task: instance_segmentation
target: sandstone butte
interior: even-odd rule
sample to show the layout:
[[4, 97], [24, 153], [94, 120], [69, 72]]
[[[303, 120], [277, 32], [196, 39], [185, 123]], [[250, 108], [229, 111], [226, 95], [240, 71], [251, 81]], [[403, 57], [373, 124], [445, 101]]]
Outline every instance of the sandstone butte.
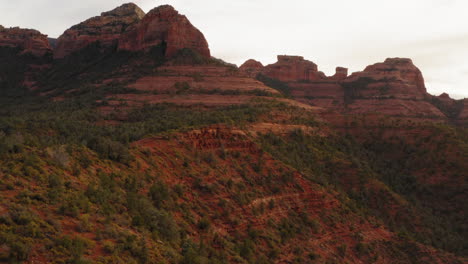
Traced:
[[[381, 111], [386, 114], [399, 115], [398, 111], [404, 110], [409, 113], [438, 117], [444, 116], [435, 106], [427, 102], [427, 99], [438, 98], [444, 105], [454, 108], [461, 104], [460, 116], [466, 116], [466, 100], [458, 104], [448, 96], [433, 97], [427, 93], [422, 74], [409, 58], [389, 58], [383, 62], [368, 66], [363, 71], [354, 73], [349, 76], [347, 68], [337, 67], [334, 76], [327, 76], [319, 70], [316, 64], [299, 56], [279, 55], [276, 63], [264, 66], [259, 61], [247, 60], [239, 69], [240, 76], [254, 78], [259, 74], [284, 82], [291, 88], [291, 95], [300, 102], [328, 108], [342, 109], [346, 107], [347, 111], [364, 112]], [[185, 16], [178, 13], [171, 5], [158, 6], [146, 14], [135, 4], [128, 3], [78, 24], [65, 31], [58, 39], [53, 53], [55, 59], [59, 59], [98, 41], [103, 48], [110, 47], [128, 51], [146, 51], [157, 45], [166, 45], [165, 57], [172, 57], [180, 50], [186, 48], [196, 51], [204, 57], [210, 57], [210, 51], [205, 37]], [[23, 53], [30, 53], [37, 56], [43, 56], [52, 52], [52, 48], [46, 36], [35, 30], [15, 28], [6, 29], [0, 26], [0, 46], [19, 47]]]
[[418, 98], [423, 97], [427, 95], [423, 77], [421, 72], [413, 63], [411, 59], [403, 58], [388, 58], [383, 62], [368, 66], [363, 71], [354, 73], [348, 77], [348, 68], [337, 67], [336, 72], [333, 76], [327, 77], [323, 72], [319, 71], [316, 64], [307, 60], [300, 56], [293, 56], [279, 55], [276, 63], [263, 67], [260, 62], [253, 60], [246, 61], [239, 69], [244, 72], [256, 72], [261, 73], [271, 78], [279, 80], [286, 83], [295, 83], [299, 82], [312, 84], [316, 82], [321, 83], [328, 81], [338, 82], [343, 84], [356, 82], [362, 79], [366, 79], [367, 81], [363, 88], [368, 88], [372, 90], [379, 90], [380, 86], [385, 85], [390, 85], [387, 90], [392, 90], [407, 95], [413, 95]]
[[351, 113], [372, 113], [376, 112], [388, 115], [418, 116], [422, 117], [443, 119], [448, 115], [429, 102], [433, 98], [437, 98], [451, 109], [458, 105], [462, 105], [458, 115], [458, 119], [462, 118], [465, 109], [464, 105], [446, 95], [435, 97], [427, 93], [422, 73], [413, 63], [411, 59], [403, 58], [389, 58], [382, 62], [367, 66], [363, 71], [354, 73], [348, 76], [348, 69], [337, 66], [335, 75], [327, 77], [319, 70], [316, 64], [299, 56], [292, 56], [280, 55], [276, 63], [262, 67], [260, 63], [254, 60], [249, 60], [240, 67], [240, 72], [252, 77], [261, 74], [273, 79], [281, 81], [289, 86], [291, 96], [300, 102], [322, 107], [334, 109]]
[[196, 51], [203, 56], [208, 58], [211, 56], [207, 41], [202, 33], [198, 29], [194, 27], [186, 17], [180, 14], [171, 6], [167, 5], [163, 5], [152, 10], [138, 23], [127, 30], [122, 36], [119, 41], [119, 50], [126, 50], [133, 51], [146, 50], [156, 45], [162, 44], [166, 44], [166, 57], [171, 57], [177, 53], [180, 49], [188, 48]]
[[380, 97], [385, 95], [409, 99], [423, 99], [430, 95], [426, 91], [423, 77], [421, 72], [413, 63], [411, 59], [403, 58], [388, 58], [383, 62], [368, 66], [363, 71], [354, 73], [348, 76], [348, 68], [336, 67], [336, 72], [333, 76], [327, 77], [323, 72], [319, 71], [316, 64], [299, 56], [293, 56], [279, 55], [276, 63], [262, 67], [260, 62], [253, 60], [249, 60], [240, 67], [241, 72], [250, 72], [260, 73], [269, 77], [286, 83], [293, 88], [309, 90], [308, 92], [312, 92], [317, 85], [327, 86], [333, 84], [338, 85], [342, 88], [335, 91], [341, 94], [330, 94], [330, 96], [342, 96], [344, 92], [343, 86], [351, 86], [355, 83], [358, 87], [360, 97]]
[[300, 56], [291, 56], [279, 55], [276, 63], [266, 66], [263, 73], [271, 78], [286, 82], [291, 81], [311, 81], [323, 79], [325, 78], [325, 74], [319, 72], [316, 64], [310, 61], [306, 60]]
[[[364, 88], [368, 88], [369, 92], [369, 96], [378, 96], [391, 95], [395, 97], [415, 99], [423, 99], [428, 96], [421, 71], [414, 65], [411, 59], [403, 58], [388, 58], [382, 63], [378, 63], [368, 66], [361, 72], [354, 73], [344, 81], [348, 83], [357, 81], [361, 78], [367, 78], [369, 84]], [[379, 95], [376, 94], [378, 91]]]
[[314, 63], [305, 59], [301, 56], [278, 55], [276, 63], [268, 65], [264, 67], [260, 62], [252, 59], [248, 60], [240, 66], [239, 70], [244, 73], [252, 74], [253, 73], [261, 73], [271, 78], [286, 82], [309, 82], [329, 80], [344, 80], [348, 75], [348, 69], [343, 67], [337, 67], [335, 75], [328, 77], [322, 72], [318, 70], [318, 66]]
[[41, 34], [39, 31], [31, 29], [24, 29], [17, 27], [9, 28], [5, 28], [0, 25], [0, 47], [9, 47], [18, 48], [21, 50], [21, 54], [29, 53], [35, 56], [41, 57], [52, 53], [52, 49], [48, 42], [47, 35]]
[[239, 68], [240, 72], [250, 77], [254, 78], [260, 73], [261, 73], [264, 67], [262, 63], [258, 61], [251, 59], [243, 63]]
[[54, 51], [54, 58], [58, 59], [66, 57], [68, 55], [85, 47], [92, 43], [99, 41], [102, 46], [109, 46], [117, 44], [122, 33], [130, 26], [140, 21], [144, 17], [145, 13], [136, 5], [132, 3], [125, 4], [110, 11], [104, 12], [99, 16], [93, 17], [68, 29], [58, 38], [55, 50]]
[[155, 8], [146, 14], [136, 5], [132, 3], [128, 3], [108, 12], [104, 12], [99, 16], [94, 17], [72, 27], [64, 32], [57, 40], [57, 46], [54, 52], [54, 58], [59, 59], [64, 57], [87, 46], [92, 43], [99, 42], [102, 47], [108, 47], [117, 46], [119, 50], [136, 51], [146, 51], [157, 45], [163, 44], [166, 45], [166, 57], [171, 57], [177, 53], [181, 49], [188, 48], [196, 51], [204, 57], [210, 57], [210, 52], [207, 41], [201, 32], [191, 24], [189, 20], [184, 16], [180, 14], [171, 6], [165, 5]]

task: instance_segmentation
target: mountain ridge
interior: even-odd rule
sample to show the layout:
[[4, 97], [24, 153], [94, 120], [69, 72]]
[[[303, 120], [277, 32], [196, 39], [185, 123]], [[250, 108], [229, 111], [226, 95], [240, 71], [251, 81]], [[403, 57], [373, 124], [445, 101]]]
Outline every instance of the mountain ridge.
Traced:
[[171, 6], [159, 6], [146, 14], [130, 2], [67, 29], [57, 42], [36, 31], [0, 28], [0, 262], [17, 263], [270, 263], [466, 263], [468, 229], [466, 220], [468, 136], [468, 99], [455, 101], [447, 94], [434, 96], [427, 93], [422, 73], [410, 59], [390, 58], [352, 74], [338, 66], [334, 75], [326, 76], [315, 63], [301, 56], [279, 55], [278, 62], [268, 65], [250, 59], [239, 67], [211, 56], [208, 43], [201, 32]]

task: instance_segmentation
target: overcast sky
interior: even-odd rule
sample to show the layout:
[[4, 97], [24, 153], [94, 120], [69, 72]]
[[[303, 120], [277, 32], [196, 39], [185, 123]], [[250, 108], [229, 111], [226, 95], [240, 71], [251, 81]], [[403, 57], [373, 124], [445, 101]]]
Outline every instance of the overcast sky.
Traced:
[[[328, 0], [324, 1], [306, 0], [174, 0], [134, 0], [145, 12], [162, 4], [171, 4], [181, 13], [186, 15], [196, 27], [202, 31], [209, 42], [212, 55], [239, 65], [250, 57], [266, 64], [275, 63], [277, 54], [300, 55], [314, 62], [328, 75], [333, 74], [336, 66], [348, 67], [351, 72], [363, 70], [367, 65], [382, 61], [388, 57], [410, 57], [423, 72], [429, 92], [437, 95], [445, 91], [455, 98], [468, 97], [468, 0]], [[111, 0], [83, 0], [75, 1], [53, 0], [0, 0], [0, 24], [6, 27], [17, 26], [37, 29], [51, 37], [57, 37], [66, 29], [88, 18], [112, 9], [129, 1]]]

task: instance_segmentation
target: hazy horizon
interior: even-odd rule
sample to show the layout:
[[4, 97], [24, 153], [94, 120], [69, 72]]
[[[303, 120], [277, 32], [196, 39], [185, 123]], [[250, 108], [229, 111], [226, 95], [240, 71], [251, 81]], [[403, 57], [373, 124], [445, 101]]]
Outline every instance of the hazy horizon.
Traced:
[[[361, 71], [368, 65], [383, 61], [389, 57], [410, 57], [424, 75], [428, 92], [435, 95], [446, 92], [454, 98], [468, 97], [468, 49], [468, 21], [465, 17], [468, 4], [460, 0], [417, 0], [410, 2], [399, 0], [389, 2], [365, 0], [347, 1], [332, 0], [325, 2], [320, 2], [292, 0], [287, 2], [262, 0], [254, 1], [241, 0], [236, 2], [207, 0], [203, 1], [173, 0], [160, 1], [146, 0], [133, 1], [146, 12], [162, 4], [170, 4], [187, 17], [207, 38], [213, 56], [239, 65], [248, 59], [256, 59], [266, 65], [276, 61], [276, 54], [300, 55], [318, 64], [319, 69], [328, 75], [332, 75], [336, 66], [348, 67], [350, 72]], [[115, 0], [68, 2], [53, 0], [41, 0], [33, 2], [25, 0], [19, 0], [12, 2], [0, 2], [0, 25], [7, 27], [19, 26], [25, 28], [34, 28], [51, 37], [57, 37], [68, 28], [102, 12], [110, 10], [128, 1]]]

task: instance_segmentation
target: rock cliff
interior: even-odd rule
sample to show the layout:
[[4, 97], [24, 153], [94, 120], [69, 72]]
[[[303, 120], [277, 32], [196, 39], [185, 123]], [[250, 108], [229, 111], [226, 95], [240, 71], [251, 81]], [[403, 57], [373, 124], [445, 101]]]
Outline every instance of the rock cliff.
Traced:
[[256, 77], [257, 75], [258, 74], [262, 72], [264, 68], [263, 64], [261, 62], [251, 59], [245, 62], [239, 67], [239, 71], [244, 74], [250, 77]]
[[46, 35], [40, 33], [39, 31], [31, 29], [23, 29], [18, 27], [10, 28], [5, 28], [2, 26], [0, 26], [0, 47], [7, 47], [20, 48], [22, 54], [30, 53], [35, 56], [41, 57], [52, 52], [52, 50], [50, 46]]
[[311, 81], [325, 79], [326, 77], [323, 73], [318, 71], [318, 68], [316, 64], [310, 61], [306, 60], [301, 56], [295, 56], [277, 55], [278, 60], [275, 64], [267, 65], [262, 73], [271, 78], [279, 80], [284, 82], [297, 81]]
[[348, 77], [348, 69], [343, 67], [337, 67], [336, 70], [335, 75], [331, 76], [330, 78], [334, 80], [343, 80]]
[[424, 99], [428, 96], [421, 71], [414, 65], [411, 59], [403, 58], [388, 58], [382, 63], [378, 63], [366, 67], [364, 71], [360, 72], [354, 73], [344, 81], [345, 86], [355, 88], [356, 95], [360, 97], [390, 97], [404, 99]]
[[70, 54], [83, 48], [92, 43], [99, 41], [103, 47], [110, 46], [117, 44], [122, 33], [130, 26], [140, 21], [144, 17], [145, 13], [136, 5], [132, 3], [125, 4], [110, 11], [104, 12], [99, 16], [94, 17], [74, 26], [67, 30], [58, 38], [55, 51], [54, 52], [54, 58], [60, 59], [65, 57]]
[[119, 50], [125, 50], [134, 51], [147, 50], [154, 46], [162, 44], [166, 44], [166, 57], [172, 57], [180, 50], [186, 48], [192, 49], [201, 55], [208, 58], [211, 56], [207, 41], [202, 33], [198, 29], [194, 27], [186, 17], [180, 14], [171, 6], [167, 5], [163, 5], [152, 10], [138, 23], [134, 25], [125, 32], [119, 41]]

